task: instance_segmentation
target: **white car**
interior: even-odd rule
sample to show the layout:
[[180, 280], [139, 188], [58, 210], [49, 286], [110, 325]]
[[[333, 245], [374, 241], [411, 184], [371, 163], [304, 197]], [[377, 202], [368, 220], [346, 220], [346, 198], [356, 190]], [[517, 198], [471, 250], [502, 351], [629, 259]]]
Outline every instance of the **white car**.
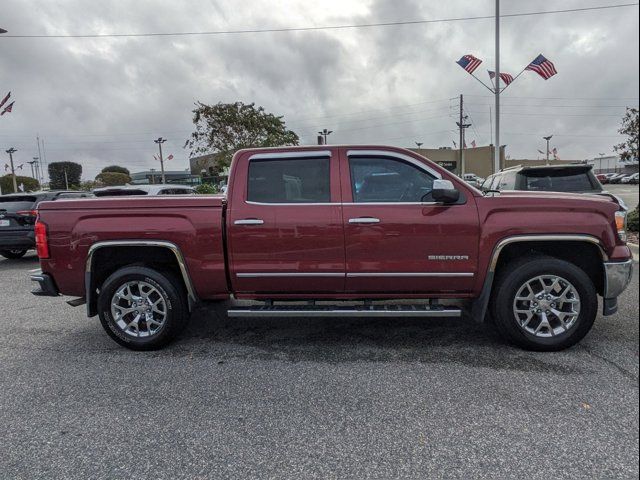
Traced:
[[625, 184], [638, 184], [639, 178], [639, 173], [636, 173], [629, 175], [621, 179], [620, 183]]
[[92, 192], [96, 197], [123, 196], [148, 195], [146, 196], [169, 195], [191, 195], [196, 193], [191, 186], [172, 184], [154, 184], [152, 185], [130, 185], [103, 187], [94, 189]]

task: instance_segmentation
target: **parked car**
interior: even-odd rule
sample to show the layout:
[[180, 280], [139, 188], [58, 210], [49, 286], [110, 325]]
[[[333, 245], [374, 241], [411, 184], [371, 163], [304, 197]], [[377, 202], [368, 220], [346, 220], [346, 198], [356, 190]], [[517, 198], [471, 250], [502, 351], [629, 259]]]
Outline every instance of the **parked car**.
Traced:
[[617, 175], [617, 173], [613, 172], [608, 172], [610, 173], [598, 174], [597, 177], [598, 179], [603, 185], [609, 183], [609, 179], [612, 177]]
[[639, 174], [637, 171], [636, 173], [629, 175], [628, 175], [623, 178], [622, 179], [620, 183], [623, 184], [638, 184], [639, 178]]
[[83, 198], [91, 195], [85, 192], [69, 191], [50, 191], [46, 192], [40, 192], [0, 195], [0, 255], [9, 259], [17, 259], [22, 257], [31, 249], [35, 249], [34, 228], [38, 204], [43, 201], [52, 201], [64, 198]]
[[623, 178], [625, 178], [627, 175], [623, 173], [619, 173], [610, 177], [608, 181], [609, 184], [620, 184]]
[[[230, 306], [229, 317], [461, 317], [460, 307], [445, 304], [441, 299], [469, 301], [472, 318], [482, 323], [487, 313], [504, 337], [521, 347], [544, 351], [566, 349], [589, 333], [596, 317], [600, 294], [605, 316], [617, 312], [617, 296], [628, 286], [632, 273], [632, 255], [625, 242], [626, 212], [608, 197], [544, 192], [508, 192], [487, 196], [436, 164], [406, 149], [374, 146], [307, 146], [240, 150], [233, 157], [226, 196], [184, 196], [112, 198], [83, 202], [72, 200], [41, 203], [35, 232], [42, 271], [31, 276], [40, 288], [34, 294], [78, 296], [70, 305], [86, 304], [89, 317], [98, 316], [109, 337], [134, 351], [158, 348], [178, 336], [198, 302], [234, 299], [260, 301], [262, 305]], [[393, 299], [430, 300], [411, 305]]]
[[482, 185], [480, 189], [497, 191], [508, 190], [547, 191], [582, 193], [601, 193], [604, 189], [593, 173], [591, 165], [579, 164], [555, 166], [540, 166], [528, 167], [518, 166], [506, 169], [488, 177]]
[[154, 196], [159, 195], [188, 195], [195, 194], [193, 187], [184, 185], [164, 184], [155, 184], [153, 185], [135, 185], [115, 186], [96, 188], [91, 192], [97, 197], [129, 196], [142, 195]]
[[462, 177], [464, 181], [477, 188], [484, 182], [484, 178], [482, 178], [478, 176], [474, 173], [465, 173]]

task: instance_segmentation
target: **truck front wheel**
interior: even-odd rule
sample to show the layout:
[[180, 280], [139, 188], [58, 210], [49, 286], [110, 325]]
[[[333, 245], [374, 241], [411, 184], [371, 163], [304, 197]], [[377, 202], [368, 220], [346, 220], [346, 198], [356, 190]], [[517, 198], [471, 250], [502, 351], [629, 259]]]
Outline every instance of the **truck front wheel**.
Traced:
[[503, 267], [503, 271], [497, 277], [492, 300], [492, 315], [499, 332], [509, 341], [525, 349], [539, 351], [558, 351], [571, 347], [582, 339], [591, 330], [597, 314], [597, 294], [593, 283], [587, 274], [574, 264], [555, 258], [541, 255], [527, 257]]
[[145, 267], [132, 266], [119, 269], [107, 278], [100, 289], [98, 300], [98, 311], [101, 324], [109, 336], [119, 344], [133, 350], [152, 350], [162, 347], [175, 338], [187, 324], [189, 313], [185, 296], [180, 284], [173, 276]]

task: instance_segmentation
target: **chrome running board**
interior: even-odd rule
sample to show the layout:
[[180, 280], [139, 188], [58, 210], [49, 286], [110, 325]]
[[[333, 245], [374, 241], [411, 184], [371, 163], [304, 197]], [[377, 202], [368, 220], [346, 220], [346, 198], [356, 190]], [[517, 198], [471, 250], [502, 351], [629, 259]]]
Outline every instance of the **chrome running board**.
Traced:
[[296, 317], [414, 317], [462, 317], [461, 309], [453, 306], [431, 305], [360, 305], [356, 306], [314, 305], [264, 305], [257, 306], [232, 308], [228, 310], [228, 317], [279, 317], [283, 318]]

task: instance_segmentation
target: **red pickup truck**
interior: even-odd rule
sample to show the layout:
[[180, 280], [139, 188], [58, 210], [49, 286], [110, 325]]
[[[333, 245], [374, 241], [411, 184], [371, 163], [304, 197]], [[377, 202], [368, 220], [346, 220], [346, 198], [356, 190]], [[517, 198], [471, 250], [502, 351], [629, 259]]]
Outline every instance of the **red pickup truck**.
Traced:
[[34, 294], [79, 296], [70, 305], [86, 304], [89, 317], [98, 316], [107, 333], [119, 344], [139, 351], [160, 347], [178, 335], [197, 302], [229, 299], [254, 300], [247, 306], [230, 306], [228, 316], [279, 317], [303, 316], [372, 317], [390, 316], [457, 317], [466, 311], [477, 321], [491, 321], [508, 340], [526, 349], [557, 350], [572, 346], [588, 333], [597, 315], [598, 295], [603, 296], [603, 315], [617, 312], [617, 297], [628, 285], [632, 272], [632, 256], [625, 242], [626, 212], [611, 199], [594, 196], [535, 192], [481, 193], [438, 165], [406, 149], [372, 146], [318, 146], [241, 150], [233, 158], [227, 196], [133, 197], [41, 202], [35, 232], [42, 271], [31, 277], [40, 285]]

